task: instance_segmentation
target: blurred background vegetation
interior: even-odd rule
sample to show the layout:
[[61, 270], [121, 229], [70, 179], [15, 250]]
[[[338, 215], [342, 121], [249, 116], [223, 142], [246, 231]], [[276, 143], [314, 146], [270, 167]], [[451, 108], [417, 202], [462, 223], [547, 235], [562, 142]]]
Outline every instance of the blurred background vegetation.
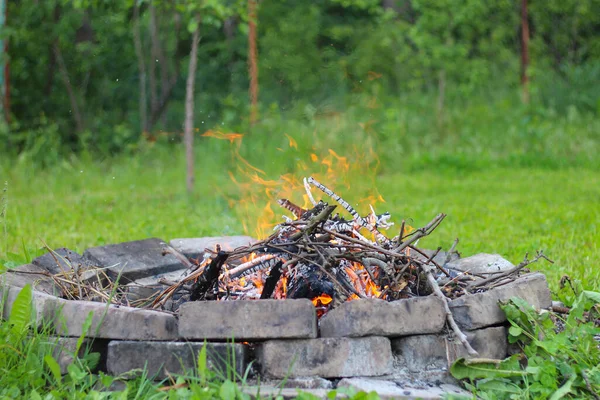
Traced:
[[[549, 134], [546, 120], [580, 121], [583, 141], [599, 131], [596, 118], [600, 112], [600, 0], [530, 0], [527, 12], [530, 104], [523, 108], [519, 94], [522, 75], [522, 0], [318, 0], [312, 1], [262, 0], [256, 14], [259, 76], [259, 103], [261, 120], [282, 117], [308, 122], [356, 111], [373, 121], [370, 127], [390, 154], [411, 153], [410, 141], [419, 136], [423, 146], [455, 145], [451, 152], [483, 151], [462, 136], [479, 139], [487, 132], [462, 132], [456, 127], [492, 125], [505, 127], [499, 137], [482, 139], [482, 146], [503, 156], [502, 147], [524, 141], [515, 152], [542, 151], [553, 164], [566, 160], [590, 161], [586, 144], [569, 143], [569, 134], [551, 139], [568, 146], [559, 157], [541, 143]], [[5, 77], [5, 121], [0, 130], [0, 152], [11, 155], [33, 152], [33, 157], [47, 163], [60, 154], [87, 151], [106, 155], [135, 149], [143, 135], [154, 139], [164, 132], [176, 142], [183, 127], [185, 87], [193, 29], [199, 28], [198, 68], [195, 74], [195, 126], [203, 131], [213, 127], [247, 133], [250, 107], [248, 92], [248, 2], [241, 0], [138, 0], [134, 1], [68, 0], [9, 0], [2, 37], [7, 45], [3, 59], [9, 72]], [[283, 134], [271, 129], [263, 133], [273, 137]]]
[[[459, 235], [465, 255], [481, 251], [502, 253], [517, 264], [525, 252], [543, 248], [557, 263], [546, 267], [554, 283], [564, 271], [584, 279], [589, 287], [598, 287], [600, 254], [600, 172], [600, 0], [261, 0], [0, 0], [7, 8], [3, 28], [2, 121], [0, 125], [0, 177], [5, 189], [0, 206], [0, 221], [6, 245], [0, 247], [0, 260], [15, 266], [44, 251], [40, 238], [53, 247], [67, 246], [77, 250], [106, 243], [144, 238], [247, 233], [266, 234], [260, 220], [278, 221], [282, 211], [263, 206], [291, 182], [281, 177], [317, 174], [365, 213], [369, 202], [391, 212], [397, 225], [403, 218], [418, 227], [440, 211], [450, 214], [428, 247], [446, 247]], [[187, 88], [194, 82], [191, 133], [195, 138], [196, 182], [190, 194], [185, 185], [186, 164], [183, 140]], [[189, 63], [195, 35], [199, 36], [195, 72]]]

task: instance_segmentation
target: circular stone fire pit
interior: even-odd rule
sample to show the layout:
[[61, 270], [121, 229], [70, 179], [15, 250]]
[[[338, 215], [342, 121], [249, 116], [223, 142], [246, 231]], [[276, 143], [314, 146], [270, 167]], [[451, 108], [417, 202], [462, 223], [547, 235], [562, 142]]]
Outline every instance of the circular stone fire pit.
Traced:
[[[306, 210], [283, 198], [279, 203], [294, 215], [278, 226], [271, 237], [261, 241], [245, 236], [172, 240], [169, 244], [156, 238], [91, 248], [80, 255], [68, 249], [58, 249], [1, 275], [4, 302], [3, 317], [7, 318], [22, 286], [32, 284], [36, 324], [52, 324], [58, 345], [56, 356], [65, 372], [77, 340], [82, 334], [103, 357], [98, 368], [116, 376], [146, 366], [149, 374], [159, 379], [192, 367], [205, 340], [212, 369], [234, 368], [241, 376], [250, 364], [261, 380], [291, 378], [296, 386], [328, 388], [334, 382], [366, 391], [377, 385], [393, 397], [433, 382], [453, 382], [448, 373], [449, 364], [461, 357], [501, 359], [507, 356], [506, 319], [497, 302], [520, 296], [538, 309], [551, 307], [551, 295], [543, 273], [522, 274], [528, 264], [545, 256], [541, 254], [516, 266], [497, 255], [481, 254], [461, 259], [453, 248], [447, 253], [416, 248], [417, 239], [432, 233], [445, 217], [441, 213], [425, 226], [410, 232], [403, 222], [398, 236], [389, 239], [380, 230], [391, 227], [388, 214], [360, 216], [346, 201], [310, 177], [305, 183], [322, 191], [351, 215], [350, 221], [332, 213], [336, 208], [320, 201]], [[90, 329], [82, 332], [87, 316], [93, 315]], [[412, 382], [412, 389], [397, 386]]]

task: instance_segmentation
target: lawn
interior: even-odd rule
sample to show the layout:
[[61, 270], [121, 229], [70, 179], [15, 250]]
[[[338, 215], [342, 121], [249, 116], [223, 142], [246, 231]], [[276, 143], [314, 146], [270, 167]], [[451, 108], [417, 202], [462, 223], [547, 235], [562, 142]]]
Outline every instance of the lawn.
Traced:
[[435, 98], [417, 97], [373, 99], [363, 95], [352, 97], [339, 112], [324, 114], [301, 107], [282, 112], [274, 108], [265, 111], [258, 127], [220, 125], [212, 130], [197, 130], [195, 167], [196, 182], [194, 194], [185, 192], [185, 159], [178, 133], [162, 133], [151, 139], [128, 144], [120, 154], [86, 151], [77, 154], [61, 153], [41, 136], [38, 144], [16, 156], [0, 158], [0, 183], [6, 182], [4, 199], [0, 203], [0, 257], [8, 266], [24, 263], [44, 251], [43, 242], [54, 248], [65, 246], [81, 252], [88, 247], [155, 236], [165, 239], [236, 234], [266, 235], [285, 212], [273, 201], [282, 196], [303, 204], [301, 178], [311, 174], [335, 190], [364, 214], [372, 203], [378, 212], [390, 211], [397, 230], [403, 218], [414, 227], [424, 225], [439, 212], [447, 213], [447, 218], [433, 235], [419, 243], [423, 247], [448, 249], [456, 236], [460, 239], [459, 251], [465, 256], [480, 252], [500, 253], [515, 264], [541, 248], [555, 263], [540, 262], [531, 267], [545, 271], [554, 289], [563, 273], [582, 280], [587, 288], [600, 289], [600, 231], [600, 161], [599, 118], [592, 114], [558, 114], [550, 110], [523, 106], [517, 96], [499, 94], [495, 96], [452, 101], [441, 117], [435, 114]]
[[[2, 252], [0, 258], [8, 261], [8, 266], [26, 262], [44, 251], [43, 242], [54, 248], [65, 246], [81, 252], [88, 247], [155, 236], [165, 238], [244, 234], [244, 225], [253, 235], [257, 220], [268, 200], [262, 193], [264, 185], [254, 182], [237, 185], [227, 176], [227, 168], [213, 167], [219, 158], [227, 160], [226, 152], [206, 156], [204, 149], [198, 147], [197, 191], [189, 196], [184, 190], [184, 164], [179, 147], [158, 146], [135, 156], [121, 156], [102, 161], [93, 160], [66, 162], [41, 170], [26, 164], [18, 164], [5, 172], [2, 179], [8, 181]], [[380, 194], [386, 202], [376, 204], [377, 212], [390, 211], [397, 228], [403, 218], [412, 226], [423, 226], [438, 212], [447, 213], [447, 218], [434, 234], [420, 243], [422, 247], [447, 249], [457, 236], [460, 240], [459, 250], [464, 257], [479, 252], [499, 253], [517, 265], [526, 254], [542, 249], [556, 264], [540, 262], [532, 267], [546, 272], [554, 289], [564, 273], [583, 280], [586, 287], [597, 290], [600, 286], [600, 233], [598, 229], [600, 218], [600, 172], [584, 168], [557, 169], [488, 167], [478, 171], [450, 170], [433, 166], [409, 172], [393, 172], [390, 168], [381, 173], [351, 169], [338, 178], [328, 181], [327, 172], [322, 173], [322, 182], [336, 187], [338, 192], [365, 213], [367, 202], [361, 201]], [[275, 223], [285, 212], [273, 206], [274, 215], [268, 215]], [[257, 206], [242, 205], [252, 196]], [[294, 171], [300, 177], [314, 171]], [[292, 192], [299, 198], [304, 190], [299, 188]], [[277, 188], [279, 194], [292, 190]]]
[[[581, 280], [586, 289], [600, 290], [600, 205], [600, 167], [598, 157], [600, 120], [591, 114], [574, 117], [551, 115], [547, 118], [512, 103], [477, 102], [448, 109], [443, 120], [437, 120], [418, 103], [389, 103], [388, 108], [370, 109], [359, 101], [342, 113], [324, 118], [319, 116], [267, 114], [260, 125], [244, 136], [235, 132], [249, 132], [242, 127], [218, 127], [222, 130], [197, 131], [195, 153], [196, 184], [193, 194], [185, 191], [185, 156], [177, 134], [164, 134], [130, 144], [117, 155], [95, 150], [71, 154], [58, 151], [41, 137], [38, 145], [10, 157], [0, 159], [0, 232], [0, 266], [18, 266], [45, 252], [44, 243], [53, 248], [66, 247], [81, 252], [89, 247], [152, 237], [166, 238], [246, 234], [256, 236], [267, 235], [285, 212], [274, 201], [282, 196], [300, 204], [306, 203], [301, 178], [310, 175], [336, 191], [364, 215], [372, 204], [378, 213], [389, 211], [395, 224], [388, 234], [394, 237], [403, 219], [413, 227], [423, 226], [441, 211], [448, 216], [432, 235], [419, 242], [419, 247], [448, 249], [456, 237], [460, 239], [458, 250], [464, 257], [480, 252], [499, 253], [517, 265], [526, 254], [541, 249], [555, 264], [541, 260], [530, 268], [546, 272], [552, 290], [556, 291], [563, 274]], [[38, 376], [46, 374], [40, 354], [51, 351], [33, 341], [22, 341]], [[87, 374], [89, 386], [68, 387], [57, 382], [50, 385], [57, 390], [76, 393], [89, 391], [97, 376]], [[146, 385], [146, 395], [159, 388], [142, 379], [129, 386]], [[13, 378], [29, 367], [15, 358]], [[25, 391], [46, 385], [47, 377], [30, 387], [17, 378]], [[553, 391], [563, 382], [558, 377], [548, 388]], [[216, 381], [215, 391], [223, 385], [234, 385], [229, 382]], [[11, 324], [0, 324], [7, 333]], [[546, 360], [554, 368], [555, 359]]]

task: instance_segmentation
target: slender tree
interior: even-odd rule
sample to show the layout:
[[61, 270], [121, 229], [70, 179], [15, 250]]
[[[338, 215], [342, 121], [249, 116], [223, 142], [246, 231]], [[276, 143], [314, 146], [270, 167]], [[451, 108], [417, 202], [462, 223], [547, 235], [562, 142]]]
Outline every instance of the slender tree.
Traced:
[[[2, 67], [0, 71], [0, 89], [2, 92], [2, 103], [0, 106], [3, 108], [5, 121], [8, 123], [10, 122], [10, 85], [8, 51], [8, 39], [0, 40], [0, 52], [2, 53], [0, 66]], [[4, 28], [7, 22], [8, 8], [7, 0], [0, 0], [0, 27]]]
[[259, 89], [258, 80], [257, 47], [256, 26], [257, 20], [257, 16], [256, 12], [257, 4], [256, 0], [248, 0], [248, 26], [249, 30], [248, 37], [248, 69], [250, 80], [249, 94], [251, 106], [250, 113], [250, 125], [254, 125], [258, 119], [258, 95]]
[[522, 95], [523, 101], [528, 104], [530, 99], [529, 90], [529, 79], [528, 75], [529, 55], [529, 35], [528, 12], [527, 0], [521, 0], [521, 73]]
[[198, 17], [196, 17], [195, 29], [193, 30], [188, 73], [186, 85], [185, 115], [184, 134], [184, 141], [186, 156], [186, 187], [189, 193], [193, 191], [194, 183], [194, 155], [193, 151], [194, 135], [194, 91], [197, 62], [199, 35], [199, 24]]
[[148, 130], [147, 109], [147, 97], [146, 74], [146, 68], [141, 37], [140, 18], [139, 5], [137, 0], [134, 0], [133, 17], [134, 21], [133, 26], [133, 36], [136, 55], [138, 60], [139, 78], [139, 103], [140, 125], [141, 132], [146, 132]]

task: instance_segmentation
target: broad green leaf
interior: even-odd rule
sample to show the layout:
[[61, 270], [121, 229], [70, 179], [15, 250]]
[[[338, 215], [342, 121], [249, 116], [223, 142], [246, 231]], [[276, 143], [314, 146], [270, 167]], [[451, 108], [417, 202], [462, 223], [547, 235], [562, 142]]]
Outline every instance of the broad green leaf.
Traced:
[[32, 318], [32, 289], [30, 284], [27, 284], [21, 289], [14, 302], [11, 311], [9, 319], [9, 324], [15, 332], [22, 333], [27, 329]]
[[100, 371], [99, 378], [99, 379], [104, 388], [108, 388], [111, 386], [115, 379], [114, 377], [107, 375], [101, 372]]
[[517, 337], [521, 335], [523, 332], [522, 328], [521, 328], [517, 326], [511, 326], [509, 329], [510, 336], [511, 335]]
[[31, 400], [42, 400], [42, 398], [38, 392], [34, 389], [30, 392], [29, 396]]
[[222, 400], [232, 400], [236, 398], [236, 390], [237, 388], [235, 383], [229, 380], [225, 380], [221, 385], [219, 392], [219, 395]]
[[600, 303], [600, 292], [588, 291], [583, 291], [584, 295], [589, 299], [597, 303]]
[[463, 357], [454, 362], [450, 369], [451, 375], [458, 379], [472, 379], [470, 380], [485, 378], [519, 377], [528, 375], [528, 373], [518, 368], [518, 364], [510, 363], [511, 359], [497, 363], [490, 363], [489, 360], [480, 361], [474, 360], [465, 360]]
[[201, 379], [201, 381], [203, 384], [206, 382], [207, 376], [207, 355], [206, 342], [205, 342], [197, 356], [197, 364], [198, 374]]
[[78, 367], [75, 363], [72, 363], [68, 365], [67, 369], [68, 373], [71, 378], [73, 382], [78, 383], [82, 381], [86, 378], [87, 374], [87, 372]]
[[57, 362], [50, 354], [47, 354], [44, 358], [44, 360], [46, 364], [50, 370], [55, 380], [60, 384], [62, 383], [62, 377], [59, 364]]
[[519, 386], [507, 379], [491, 379], [489, 380], [485, 379], [477, 382], [477, 389], [482, 390], [495, 392], [516, 393], [520, 393], [523, 391]]
[[574, 382], [577, 377], [577, 375], [573, 374], [566, 383], [553, 393], [551, 397], [550, 396], [550, 400], [558, 400], [562, 398], [568, 394], [572, 392], [572, 386]]

